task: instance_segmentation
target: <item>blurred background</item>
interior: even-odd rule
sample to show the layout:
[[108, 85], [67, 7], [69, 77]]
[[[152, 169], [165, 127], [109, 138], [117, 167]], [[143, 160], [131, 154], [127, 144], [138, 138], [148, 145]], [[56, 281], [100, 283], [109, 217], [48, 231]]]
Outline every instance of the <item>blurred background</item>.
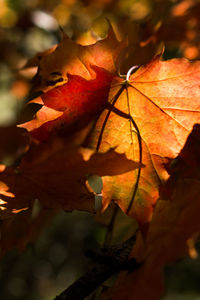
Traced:
[[[144, 64], [149, 60], [165, 46], [164, 59], [184, 57], [190, 60], [200, 59], [200, 1], [190, 0], [50, 0], [0, 0], [0, 127], [8, 126], [16, 123], [20, 118], [24, 103], [30, 89], [33, 70], [25, 70], [21, 69], [32, 56], [47, 49], [60, 41], [61, 29], [66, 32], [69, 37], [83, 45], [87, 45], [105, 37], [111, 23], [118, 39], [129, 38], [129, 50], [124, 60], [122, 71], [126, 72], [131, 65], [138, 64]], [[105, 215], [98, 219], [99, 223], [90, 215], [82, 212], [62, 213], [53, 218], [49, 225], [40, 235], [34, 244], [29, 245], [22, 254], [12, 251], [6, 254], [0, 261], [0, 300], [33, 300], [37, 299], [48, 300], [52, 299], [82, 274], [88, 267], [89, 260], [85, 257], [84, 252], [87, 248], [95, 247], [103, 242], [111, 208]], [[166, 272], [167, 290], [165, 300], [187, 300], [200, 300], [200, 289], [199, 285], [200, 275], [200, 260], [187, 259], [167, 268]], [[130, 227], [135, 228], [134, 222], [119, 212], [116, 222], [117, 226], [113, 242], [118, 242], [125, 231], [127, 238], [131, 233]]]

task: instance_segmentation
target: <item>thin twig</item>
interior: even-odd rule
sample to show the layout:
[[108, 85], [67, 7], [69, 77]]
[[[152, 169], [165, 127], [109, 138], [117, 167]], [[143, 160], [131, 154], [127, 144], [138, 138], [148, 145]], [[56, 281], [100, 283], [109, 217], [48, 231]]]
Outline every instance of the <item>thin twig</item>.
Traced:
[[58, 296], [53, 300], [83, 300], [88, 296], [100, 285], [111, 276], [121, 270], [128, 270], [133, 271], [137, 269], [140, 265], [133, 259], [129, 259], [129, 255], [135, 242], [135, 235], [128, 240], [121, 244], [109, 247], [103, 248], [100, 252], [96, 254], [96, 265], [92, 268], [84, 275], [65, 290]]

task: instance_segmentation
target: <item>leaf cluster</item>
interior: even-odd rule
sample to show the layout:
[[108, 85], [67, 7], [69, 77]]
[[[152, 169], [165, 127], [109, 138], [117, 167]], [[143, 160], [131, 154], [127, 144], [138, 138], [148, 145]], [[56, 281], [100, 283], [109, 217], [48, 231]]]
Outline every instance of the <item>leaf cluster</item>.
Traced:
[[[105, 273], [111, 275], [110, 269], [119, 264], [114, 270], [128, 269], [120, 274], [114, 286], [103, 294], [104, 299], [160, 299], [163, 293], [163, 270], [166, 265], [189, 254], [193, 258], [196, 254], [194, 245], [200, 231], [198, 214], [200, 185], [199, 181], [200, 97], [200, 62], [179, 58], [163, 61], [159, 43], [154, 45], [153, 58], [145, 57], [146, 62], [134, 65], [134, 53], [130, 38], [118, 40], [111, 25], [107, 37], [93, 44], [85, 46], [75, 43], [65, 33], [59, 44], [33, 58], [27, 63], [26, 68], [38, 67], [33, 80], [33, 90], [41, 93], [38, 97], [31, 100], [27, 105], [39, 104], [37, 113], [28, 121], [8, 128], [1, 128], [0, 135], [5, 142], [0, 151], [1, 168], [0, 179], [1, 256], [14, 247], [22, 251], [28, 243], [33, 241], [45, 222], [61, 211], [83, 210], [95, 214], [95, 192], [88, 182], [92, 175], [101, 176], [103, 182], [102, 195], [102, 214], [113, 201], [128, 217], [138, 221], [138, 231], [134, 233], [134, 245], [125, 242], [117, 252], [111, 248], [110, 263], [104, 263], [109, 260], [107, 254], [100, 255], [107, 272], [101, 271], [100, 285], [106, 278]], [[112, 232], [116, 211], [110, 219], [110, 227]], [[130, 271], [127, 266], [134, 261], [135, 265]], [[105, 242], [112, 238], [109, 231]], [[159, 37], [159, 29], [154, 36]], [[124, 70], [124, 76], [119, 73]], [[121, 260], [121, 254], [126, 256]]]

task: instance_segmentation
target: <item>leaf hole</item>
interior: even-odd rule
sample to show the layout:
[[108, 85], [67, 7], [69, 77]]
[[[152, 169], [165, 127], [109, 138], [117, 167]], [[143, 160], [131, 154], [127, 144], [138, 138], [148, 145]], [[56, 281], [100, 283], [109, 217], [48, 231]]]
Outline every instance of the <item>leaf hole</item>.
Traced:
[[90, 187], [93, 191], [95, 194], [95, 211], [100, 211], [102, 207], [102, 194], [103, 182], [101, 177], [96, 175], [90, 175], [88, 179], [88, 183]]

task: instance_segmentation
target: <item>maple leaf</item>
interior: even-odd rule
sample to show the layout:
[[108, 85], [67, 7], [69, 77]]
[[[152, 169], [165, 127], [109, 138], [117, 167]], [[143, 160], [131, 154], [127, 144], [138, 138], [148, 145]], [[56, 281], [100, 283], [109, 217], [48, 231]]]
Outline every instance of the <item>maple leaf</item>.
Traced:
[[119, 42], [117, 39], [111, 26], [106, 38], [90, 45], [84, 46], [80, 45], [73, 41], [65, 34], [63, 34], [63, 39], [58, 45], [44, 52], [44, 54], [40, 53], [38, 59], [38, 55], [27, 64], [29, 67], [38, 65], [38, 71], [34, 79], [35, 87], [39, 90], [46, 91], [53, 88], [57, 85], [62, 85], [68, 81], [68, 74], [74, 75], [78, 75], [88, 80], [94, 79], [96, 75], [94, 70], [91, 66], [95, 66], [106, 69], [109, 73], [115, 74], [117, 73], [118, 63], [122, 51], [126, 46], [126, 41]]
[[[117, 74], [118, 62], [121, 54], [126, 45], [126, 42], [119, 42], [116, 38], [111, 26], [108, 35], [104, 40], [99, 41], [94, 44], [86, 46], [79, 45], [64, 35], [63, 40], [55, 47], [34, 58], [27, 66], [38, 65], [38, 72], [34, 79], [35, 87], [38, 90], [42, 90], [46, 93], [41, 94], [41, 99], [44, 106], [38, 112], [33, 120], [20, 125], [30, 131], [34, 138], [41, 141], [48, 140], [52, 134], [68, 135], [80, 129], [96, 117], [105, 107], [108, 97], [109, 90], [112, 79]], [[45, 107], [53, 109], [51, 111]]]
[[57, 210], [50, 209], [46, 209], [42, 207], [36, 207], [37, 203], [36, 201], [30, 208], [16, 214], [14, 214], [8, 218], [1, 221], [1, 226], [0, 255], [1, 258], [7, 251], [11, 250], [16, 249], [20, 252], [24, 250], [28, 243], [33, 242], [39, 234], [45, 225], [47, 225], [58, 212]]
[[[118, 203], [122, 210], [137, 220], [141, 225], [151, 220], [153, 209], [158, 198], [159, 189], [163, 181], [169, 177], [164, 167], [166, 158], [172, 158], [178, 154], [188, 133], [191, 129], [194, 122], [200, 121], [199, 108], [199, 62], [193, 63], [183, 59], [178, 59], [162, 62], [159, 55], [147, 64], [138, 69], [133, 75], [128, 74], [126, 80], [116, 76], [116, 67], [113, 62], [113, 57], [119, 54], [124, 44], [117, 41], [111, 28], [111, 32], [106, 39], [89, 46], [76, 45], [67, 38], [62, 41], [55, 50], [40, 60], [48, 70], [47, 60], [53, 69], [56, 62], [68, 44], [76, 48], [76, 56], [64, 56], [62, 75], [66, 72], [65, 68], [72, 67], [66, 83], [62, 80], [58, 82], [62, 86], [54, 87], [54, 82], [47, 77], [52, 83], [51, 89], [41, 96], [44, 106], [36, 115], [36, 119], [21, 125], [31, 131], [32, 136], [40, 141], [48, 140], [51, 135], [60, 135], [66, 137], [82, 128], [104, 111], [100, 117], [93, 132], [89, 146], [104, 152], [116, 146], [119, 153], [125, 153], [129, 159], [144, 161], [146, 169], [110, 177], [106, 176], [103, 180], [103, 209], [104, 211], [112, 200]], [[101, 46], [110, 49], [100, 59], [97, 54]], [[120, 51], [113, 51], [113, 47], [108, 46], [109, 42], [114, 39], [114, 44], [119, 46]], [[80, 67], [80, 58], [90, 75], [88, 78]], [[38, 76], [45, 77], [40, 64]], [[48, 120], [48, 108], [53, 110]], [[102, 69], [107, 61], [109, 61], [108, 68]]]
[[34, 119], [19, 126], [31, 131], [31, 135], [35, 138], [41, 141], [48, 140], [50, 136], [54, 134], [59, 135], [70, 135], [83, 127], [97, 116], [104, 108], [108, 99], [108, 95], [113, 75], [105, 70], [96, 66], [92, 66], [91, 69], [95, 72], [96, 76], [94, 79], [88, 80], [76, 75], [68, 75], [68, 82], [61, 86], [56, 87], [41, 95], [41, 100], [44, 105], [37, 113]]
[[200, 124], [194, 126], [194, 127], [178, 157], [170, 164], [169, 168], [171, 175], [164, 187], [164, 193], [167, 191], [167, 195], [162, 193], [156, 207], [146, 236], [138, 235], [136, 244], [132, 252], [132, 257], [136, 258], [141, 264], [140, 268], [134, 272], [121, 274], [119, 280], [116, 284], [115, 289], [110, 295], [109, 299], [138, 299], [142, 300], [148, 298], [157, 300], [160, 299], [164, 291], [164, 281], [163, 274], [165, 265], [171, 263], [176, 260], [184, 257], [188, 255], [195, 258], [197, 254], [194, 248], [195, 241], [200, 232], [199, 214], [200, 204], [199, 198], [200, 192], [200, 175], [199, 171], [200, 165], [199, 157], [200, 153]]
[[[68, 75], [68, 83], [52, 89], [41, 96], [44, 106], [36, 115], [36, 119], [21, 125], [31, 131], [32, 136], [41, 141], [46, 140], [53, 134], [67, 136], [83, 127], [104, 110], [97, 123], [90, 140], [89, 146], [104, 152], [113, 147], [117, 147], [118, 153], [125, 153], [129, 159], [137, 160], [141, 159], [147, 167], [140, 171], [131, 171], [126, 174], [103, 178], [103, 211], [108, 206], [111, 200], [117, 202], [124, 212], [137, 219], [139, 223], [143, 224], [151, 220], [154, 206], [157, 201], [160, 185], [169, 176], [163, 166], [166, 158], [172, 158], [177, 155], [186, 137], [194, 122], [200, 121], [199, 108], [199, 62], [193, 63], [183, 59], [176, 59], [164, 62], [158, 56], [146, 65], [140, 68], [126, 80], [113, 75], [105, 70], [94, 66], [90, 66], [96, 73], [96, 79], [87, 80], [77, 75]], [[52, 110], [52, 114], [48, 119], [48, 109]]]
[[125, 155], [117, 153], [112, 149], [104, 153], [97, 153], [90, 149], [83, 148], [71, 142], [56, 139], [50, 143], [32, 146], [23, 159], [17, 168], [7, 167], [0, 175], [1, 213], [1, 219], [6, 218], [13, 214], [29, 208], [35, 199], [39, 199], [43, 206], [47, 208], [62, 209], [68, 211], [76, 209], [94, 212], [94, 202], [95, 194], [89, 188], [86, 182], [88, 174], [95, 174], [100, 176], [109, 175], [111, 176], [125, 172], [135, 168], [142, 167], [142, 165], [127, 159]]
[[6, 127], [0, 127], [0, 138], [3, 142], [0, 149], [0, 163], [2, 164], [11, 165], [23, 155], [24, 153], [28, 151], [29, 146], [30, 142], [30, 137], [26, 130], [22, 128], [18, 128], [15, 126], [10, 126]]
[[[159, 193], [159, 189], [163, 181], [167, 179], [168, 175], [164, 167], [165, 159], [175, 157], [179, 152], [186, 138], [194, 123], [200, 121], [200, 89], [199, 85], [200, 75], [200, 62], [191, 63], [184, 59], [174, 59], [167, 61], [161, 61], [159, 55], [146, 65], [140, 68], [126, 80], [119, 78], [113, 80], [109, 96], [109, 100], [110, 106], [101, 115], [92, 134], [90, 143], [89, 145], [102, 151], [106, 151], [111, 147], [117, 147], [116, 150], [120, 153], [125, 153], [129, 159], [138, 160], [142, 158], [142, 161], [146, 166], [138, 176], [138, 171], [132, 171], [128, 173], [117, 176], [103, 178], [103, 209], [106, 209], [112, 199], [121, 207], [123, 211], [135, 218], [142, 224], [151, 220], [153, 209], [158, 198]], [[132, 204], [134, 197], [134, 204]]]

